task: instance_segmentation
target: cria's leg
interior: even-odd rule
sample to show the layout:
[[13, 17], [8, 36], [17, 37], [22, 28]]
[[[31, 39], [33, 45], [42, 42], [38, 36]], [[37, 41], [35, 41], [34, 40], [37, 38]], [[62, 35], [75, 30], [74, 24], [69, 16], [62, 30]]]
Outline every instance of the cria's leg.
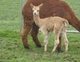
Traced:
[[67, 38], [66, 33], [67, 32], [63, 33], [63, 35], [65, 46], [65, 52], [68, 53], [68, 39]]
[[56, 39], [54, 44], [54, 48], [53, 48], [52, 52], [53, 54], [56, 49], [59, 43], [59, 39]]
[[32, 28], [31, 35], [33, 39], [33, 40], [35, 43], [37, 47], [41, 47], [41, 44], [38, 38], [38, 30], [39, 28], [34, 24]]
[[44, 36], [44, 52], [48, 51], [47, 50], [48, 39], [49, 33], [47, 30], [41, 30]]
[[61, 46], [62, 44], [61, 40], [62, 38], [63, 37], [59, 36], [59, 43], [57, 47], [57, 51], [60, 52], [62, 52]]
[[59, 34], [60, 36], [59, 31], [55, 31], [54, 34], [55, 38], [54, 47], [52, 51], [53, 54], [56, 49], [59, 43]]
[[44, 37], [44, 52], [48, 51], [47, 50], [48, 39], [48, 35], [47, 35], [45, 36]]

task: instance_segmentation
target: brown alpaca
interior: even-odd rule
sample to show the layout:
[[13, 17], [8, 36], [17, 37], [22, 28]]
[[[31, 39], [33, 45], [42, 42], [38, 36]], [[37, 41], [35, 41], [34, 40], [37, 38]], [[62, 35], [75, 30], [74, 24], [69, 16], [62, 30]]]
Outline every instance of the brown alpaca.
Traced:
[[[47, 50], [48, 38], [50, 30], [51, 31], [53, 31], [55, 39], [54, 46], [53, 50], [52, 51], [53, 54], [56, 49], [59, 43], [59, 37], [61, 34], [64, 40], [65, 46], [66, 51], [65, 49], [66, 53], [69, 51], [68, 50], [68, 40], [66, 34], [66, 27], [68, 23], [69, 22], [65, 19], [57, 16], [51, 17], [53, 16], [41, 19], [40, 16], [39, 12], [41, 7], [43, 4], [38, 5], [40, 6], [35, 6], [32, 4], [30, 4], [31, 7], [33, 11], [33, 19], [35, 23], [41, 30], [44, 36], [44, 52], [48, 51]], [[47, 21], [47, 22], [46, 23], [46, 21]]]
[[[80, 31], [80, 22], [78, 18], [76, 16], [72, 10], [68, 5], [68, 4], [63, 1], [59, 0], [47, 0], [49, 1], [43, 0], [28, 0], [25, 4], [22, 10], [22, 13], [24, 21], [24, 25], [21, 32], [22, 36], [22, 41], [25, 48], [29, 48], [28, 39], [28, 35], [31, 30], [31, 35], [33, 39], [34, 43], [35, 41], [36, 46], [41, 47], [41, 43], [39, 42], [38, 38], [37, 34], [38, 36], [38, 29], [39, 29], [35, 24], [33, 21], [33, 17], [32, 12], [30, 5], [31, 3], [37, 6], [42, 3], [44, 4], [42, 8], [41, 6], [40, 17], [43, 18], [53, 16], [55, 16], [53, 15], [54, 13], [56, 17], [57, 16], [59, 16], [68, 20], [69, 23], [79, 31]], [[59, 38], [60, 42], [57, 49], [59, 50], [57, 51], [61, 51], [61, 35]]]

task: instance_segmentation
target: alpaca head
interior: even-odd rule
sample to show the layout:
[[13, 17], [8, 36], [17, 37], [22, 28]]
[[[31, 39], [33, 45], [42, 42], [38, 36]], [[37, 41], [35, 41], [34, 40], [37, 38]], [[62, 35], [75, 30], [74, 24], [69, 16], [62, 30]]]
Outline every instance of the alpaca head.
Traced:
[[30, 4], [31, 7], [33, 11], [33, 15], [38, 15], [40, 10], [40, 8], [43, 4], [42, 2], [39, 6], [35, 6], [32, 4]]

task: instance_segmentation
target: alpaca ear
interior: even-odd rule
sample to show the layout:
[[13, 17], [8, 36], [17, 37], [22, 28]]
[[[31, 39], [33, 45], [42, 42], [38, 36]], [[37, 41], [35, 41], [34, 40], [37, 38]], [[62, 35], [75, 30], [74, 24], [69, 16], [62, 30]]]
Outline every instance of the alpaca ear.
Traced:
[[39, 6], [39, 7], [43, 6], [43, 4], [42, 2]]
[[32, 9], [34, 5], [31, 3], [30, 5]]

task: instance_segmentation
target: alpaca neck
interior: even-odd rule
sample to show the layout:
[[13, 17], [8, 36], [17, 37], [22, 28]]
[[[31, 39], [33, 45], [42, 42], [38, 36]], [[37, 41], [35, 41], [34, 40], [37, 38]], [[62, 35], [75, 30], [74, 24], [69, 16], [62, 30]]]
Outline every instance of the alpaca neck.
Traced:
[[35, 24], [39, 26], [40, 26], [40, 22], [39, 21], [40, 19], [39, 14], [37, 15], [33, 15]]

